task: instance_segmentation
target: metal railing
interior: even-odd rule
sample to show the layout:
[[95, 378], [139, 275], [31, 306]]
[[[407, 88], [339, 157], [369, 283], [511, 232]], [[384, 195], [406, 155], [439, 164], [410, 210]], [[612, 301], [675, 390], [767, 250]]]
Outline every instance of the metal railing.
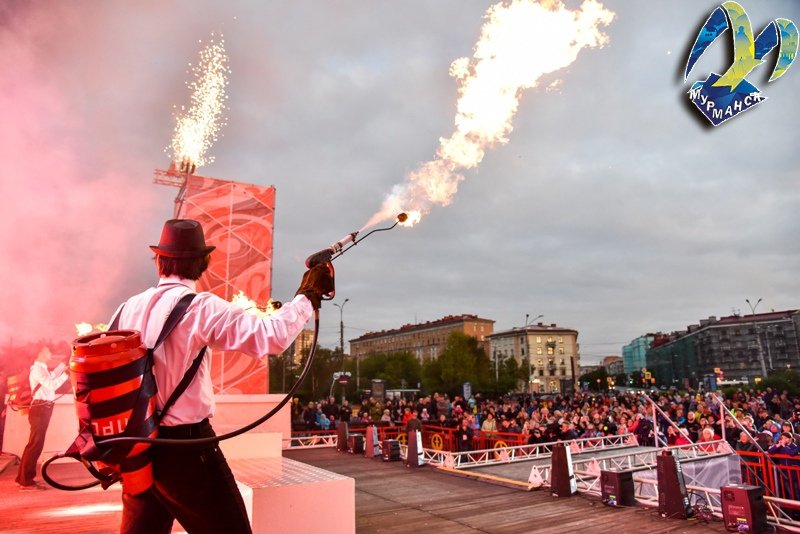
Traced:
[[[487, 465], [535, 460], [546, 458], [550, 458], [553, 446], [557, 441], [531, 445], [510, 446], [459, 452], [443, 451], [424, 448], [423, 455], [425, 462], [437, 466], [443, 466], [458, 469]], [[624, 434], [592, 438], [577, 439], [568, 441], [572, 454], [579, 454], [590, 451], [604, 450], [635, 446], [631, 434]]]

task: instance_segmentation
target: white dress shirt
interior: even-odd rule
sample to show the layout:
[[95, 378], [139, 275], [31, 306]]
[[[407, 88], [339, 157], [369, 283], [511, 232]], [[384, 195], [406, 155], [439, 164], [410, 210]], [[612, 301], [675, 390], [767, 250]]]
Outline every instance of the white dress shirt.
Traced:
[[[261, 318], [247, 312], [239, 306], [208, 292], [200, 292], [195, 297], [183, 318], [154, 354], [154, 372], [158, 388], [157, 407], [161, 409], [203, 346], [209, 348], [192, 382], [167, 413], [160, 424], [168, 426], [196, 423], [214, 415], [215, 403], [210, 371], [211, 350], [236, 350], [260, 359], [282, 352], [293, 342], [313, 313], [313, 308], [306, 296], [298, 295], [274, 314], [266, 318]], [[183, 296], [196, 291], [196, 282], [173, 276], [161, 278], [158, 285], [130, 298], [123, 306], [117, 329], [131, 329], [141, 331], [143, 343], [149, 348], [154, 345], [170, 312]]]
[[64, 371], [64, 366], [60, 366], [55, 370], [51, 372], [45, 363], [40, 361], [35, 361], [31, 367], [29, 377], [29, 382], [33, 396], [33, 400], [52, 402], [55, 400], [55, 391], [67, 380], [68, 376]]

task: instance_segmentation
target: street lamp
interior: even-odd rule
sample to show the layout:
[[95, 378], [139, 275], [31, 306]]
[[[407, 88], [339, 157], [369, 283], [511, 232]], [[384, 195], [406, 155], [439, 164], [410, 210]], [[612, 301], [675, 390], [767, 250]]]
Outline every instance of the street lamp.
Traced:
[[[528, 336], [527, 327], [529, 323], [529, 314], [526, 314], [525, 327], [524, 326], [525, 344], [525, 348], [527, 352], [528, 364], [528, 375], [527, 386], [529, 397], [532, 393], [532, 369], [531, 354], [529, 340]], [[532, 320], [535, 321], [543, 317], [541, 313]]]
[[332, 304], [340, 309], [340, 351], [343, 357], [344, 352], [343, 347], [344, 343], [343, 328], [343, 311], [344, 307], [349, 300], [347, 297], [340, 306], [337, 302]]
[[527, 327], [529, 323], [529, 322], [533, 322], [539, 319], [544, 317], [542, 314], [538, 315], [531, 321], [528, 320], [529, 316], [529, 314], [526, 314], [526, 318], [525, 325]]
[[758, 329], [756, 322], [755, 315], [755, 311], [758, 305], [762, 300], [760, 297], [755, 304], [752, 304], [749, 299], [745, 299], [751, 311], [756, 338], [758, 350], [759, 359], [762, 371], [762, 376], [765, 377], [767, 376], [766, 364], [765, 364], [762, 346]]

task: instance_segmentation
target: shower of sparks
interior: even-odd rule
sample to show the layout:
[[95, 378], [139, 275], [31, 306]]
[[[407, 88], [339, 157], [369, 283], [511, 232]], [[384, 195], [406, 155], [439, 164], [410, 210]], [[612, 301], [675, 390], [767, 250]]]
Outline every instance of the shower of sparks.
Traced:
[[183, 105], [176, 112], [176, 124], [170, 148], [175, 162], [180, 163], [187, 161], [197, 167], [214, 162], [214, 157], [206, 154], [218, 137], [220, 130], [226, 123], [223, 113], [227, 96], [225, 92], [230, 71], [222, 37], [216, 42], [213, 33], [209, 44], [201, 50], [199, 64], [190, 66], [194, 79], [185, 83], [191, 92], [191, 102], [187, 110]]
[[459, 95], [455, 120], [455, 130], [449, 138], [442, 138], [434, 159], [422, 164], [408, 175], [402, 184], [395, 185], [379, 211], [373, 215], [364, 228], [392, 218], [399, 212], [416, 213], [403, 226], [411, 226], [436, 205], [445, 206], [451, 202], [463, 177], [460, 172], [477, 166], [482, 160], [487, 149], [506, 143], [513, 128], [512, 123], [523, 90], [537, 86], [542, 76], [571, 65], [583, 47], [601, 47], [609, 40], [598, 28], [611, 23], [615, 15], [596, 0], [587, 0], [575, 11], [567, 9], [561, 0], [512, 0], [498, 3], [490, 7], [472, 58], [461, 57], [451, 64], [450, 75], [457, 80]]

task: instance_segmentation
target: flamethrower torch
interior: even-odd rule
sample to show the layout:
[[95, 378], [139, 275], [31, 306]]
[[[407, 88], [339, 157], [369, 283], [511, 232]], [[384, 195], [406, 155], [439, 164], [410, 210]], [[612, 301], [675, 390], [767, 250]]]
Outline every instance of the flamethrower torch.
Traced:
[[[130, 436], [108, 438], [97, 444], [100, 449], [114, 446], [123, 446], [130, 447], [137, 443], [146, 443], [173, 446], [191, 446], [208, 445], [232, 438], [249, 431], [265, 422], [278, 412], [287, 404], [308, 374], [315, 356], [318, 342], [319, 324], [319, 310], [314, 310], [314, 333], [310, 352], [301, 374], [281, 401], [265, 415], [242, 427], [226, 434], [207, 438], [191, 439], [171, 439]], [[391, 230], [396, 226], [405, 222], [408, 218], [407, 213], [400, 213], [393, 224], [387, 227], [375, 229], [358, 238], [359, 231], [352, 232], [332, 245], [309, 256], [306, 260], [306, 265], [309, 269], [319, 264], [327, 264], [329, 270], [334, 274], [333, 261], [374, 233]], [[59, 453], [42, 464], [42, 476], [48, 484], [58, 489], [72, 491], [87, 489], [101, 484], [105, 489], [119, 479], [118, 475], [108, 475], [97, 469], [92, 463], [83, 458], [79, 459], [96, 480], [80, 485], [66, 485], [52, 479], [47, 472], [49, 465], [55, 460], [66, 457], [67, 453]], [[335, 295], [335, 289], [328, 294], [322, 296], [323, 300], [332, 300]]]
[[[383, 228], [379, 228], [371, 231], [359, 239], [358, 237], [359, 231], [352, 232], [329, 247], [321, 250], [313, 254], [306, 259], [306, 267], [309, 269], [319, 264], [327, 264], [332, 276], [334, 274], [333, 261], [362, 241], [374, 233], [378, 232], [391, 230], [396, 226], [405, 222], [408, 218], [407, 213], [399, 213], [393, 225]], [[323, 300], [332, 300], [335, 295], [335, 290], [329, 294], [323, 296]]]

